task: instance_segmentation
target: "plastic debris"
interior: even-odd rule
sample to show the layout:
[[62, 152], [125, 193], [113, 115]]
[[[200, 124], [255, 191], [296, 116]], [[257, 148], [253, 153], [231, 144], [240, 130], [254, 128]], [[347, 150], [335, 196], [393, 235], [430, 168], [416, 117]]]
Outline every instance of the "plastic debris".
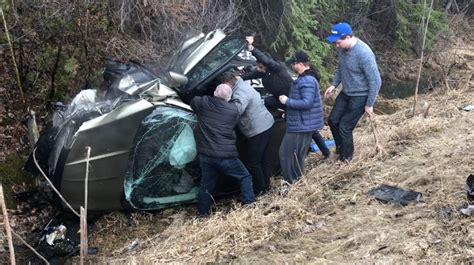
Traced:
[[470, 216], [474, 215], [474, 205], [468, 205], [468, 207], [464, 209], [459, 210], [464, 214]]
[[474, 104], [469, 104], [463, 107], [464, 112], [465, 111], [473, 111], [474, 109]]
[[136, 239], [134, 241], [130, 243], [127, 247], [128, 251], [132, 251], [136, 249], [139, 245], [139, 241], [140, 240]]
[[369, 191], [368, 194], [370, 196], [376, 198], [376, 199], [385, 203], [392, 203], [399, 204], [405, 206], [412, 202], [416, 202], [421, 201], [422, 193], [414, 191], [401, 189], [401, 188], [384, 184]]
[[64, 225], [60, 225], [56, 227], [54, 227], [54, 230], [50, 233], [45, 235], [46, 241], [50, 246], [53, 246], [55, 241], [58, 240], [64, 239], [67, 229]]
[[[319, 152], [320, 150], [316, 143], [314, 143], [314, 140], [310, 145], [309, 150], [310, 148], [310, 152]], [[333, 146], [335, 145], [335, 141], [330, 139], [326, 139], [328, 140], [325, 140], [325, 143], [328, 148]]]

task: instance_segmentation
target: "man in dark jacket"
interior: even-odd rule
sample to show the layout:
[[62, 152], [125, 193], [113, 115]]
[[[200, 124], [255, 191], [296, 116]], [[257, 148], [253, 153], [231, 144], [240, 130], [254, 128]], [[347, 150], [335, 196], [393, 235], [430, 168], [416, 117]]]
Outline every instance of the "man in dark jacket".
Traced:
[[323, 111], [319, 88], [319, 84], [316, 77], [316, 73], [309, 67], [309, 57], [304, 51], [298, 51], [288, 61], [291, 65], [293, 70], [300, 76], [293, 82], [290, 91], [289, 96], [282, 95], [278, 97], [282, 104], [286, 105], [287, 129], [279, 150], [280, 162], [284, 179], [290, 183], [296, 182], [304, 172], [304, 160], [306, 156], [308, 147], [311, 141], [312, 134], [323, 127]]
[[[247, 48], [257, 60], [257, 69], [242, 75], [242, 79], [247, 80], [261, 78], [264, 88], [273, 95], [265, 98], [265, 106], [269, 109], [286, 109], [285, 105], [281, 104], [278, 98], [280, 95], [284, 95], [288, 96], [293, 79], [288, 72], [286, 66], [281, 62], [275, 61], [272, 57], [253, 46], [254, 38], [253, 36], [247, 36], [246, 39], [248, 43]], [[329, 157], [331, 153], [319, 131], [315, 131], [312, 136], [312, 138], [315, 142], [325, 158]], [[318, 72], [314, 71], [316, 80], [319, 82], [320, 76]]]
[[257, 69], [244, 74], [240, 77], [245, 80], [262, 78], [262, 83], [265, 89], [273, 95], [265, 98], [265, 106], [269, 109], [284, 109], [285, 106], [279, 102], [278, 97], [281, 95], [288, 95], [291, 84], [293, 80], [287, 70], [286, 66], [281, 62], [276, 61], [271, 57], [253, 46], [254, 37], [249, 35], [246, 39], [248, 43], [248, 49], [257, 60]]
[[255, 198], [252, 185], [252, 178], [250, 174], [243, 164], [238, 158], [238, 154], [236, 146], [236, 139], [235, 128], [239, 120], [239, 112], [236, 105], [228, 102], [232, 94], [232, 87], [221, 83], [216, 89], [213, 97], [206, 96], [193, 98], [190, 103], [192, 109], [197, 114], [198, 124], [195, 132], [195, 136], [202, 174], [201, 182], [198, 197], [198, 215], [203, 216], [208, 216], [212, 201], [212, 194], [214, 190], [217, 178], [221, 175], [227, 175], [235, 178], [239, 180], [243, 204], [251, 204], [255, 202]]

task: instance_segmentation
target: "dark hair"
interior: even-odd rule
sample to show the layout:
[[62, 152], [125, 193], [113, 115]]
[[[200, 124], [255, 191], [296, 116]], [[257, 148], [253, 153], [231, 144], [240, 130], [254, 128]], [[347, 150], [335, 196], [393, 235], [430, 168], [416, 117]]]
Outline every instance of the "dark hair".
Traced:
[[348, 38], [348, 37], [352, 37], [352, 34], [348, 34], [343, 36], [338, 40], [344, 40]]
[[236, 78], [236, 77], [233, 71], [227, 71], [220, 75], [219, 80], [222, 83], [230, 83], [235, 82]]

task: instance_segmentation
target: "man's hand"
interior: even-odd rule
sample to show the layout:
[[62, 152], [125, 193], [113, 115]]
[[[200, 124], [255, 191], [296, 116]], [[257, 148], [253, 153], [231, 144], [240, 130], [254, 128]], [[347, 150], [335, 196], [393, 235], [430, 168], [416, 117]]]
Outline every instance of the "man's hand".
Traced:
[[373, 111], [373, 107], [365, 106], [365, 111], [369, 116], [373, 116], [374, 115]]
[[279, 102], [280, 100], [281, 104], [285, 105], [288, 99], [289, 98], [285, 95], [280, 95], [279, 98]]
[[324, 94], [324, 98], [325, 100], [333, 95], [335, 88], [335, 86], [331, 86], [327, 88]]
[[247, 36], [246, 39], [247, 43], [248, 41], [248, 46], [252, 46], [254, 41], [254, 36]]

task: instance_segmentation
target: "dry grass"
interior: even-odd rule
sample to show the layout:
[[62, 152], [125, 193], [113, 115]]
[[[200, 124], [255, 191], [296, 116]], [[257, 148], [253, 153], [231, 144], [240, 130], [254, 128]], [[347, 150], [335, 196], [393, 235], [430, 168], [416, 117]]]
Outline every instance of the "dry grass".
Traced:
[[[377, 148], [369, 119], [363, 119], [355, 131], [356, 157], [350, 164], [325, 162], [316, 154], [310, 154], [306, 163], [306, 174], [302, 180], [292, 186], [285, 197], [280, 195], [281, 186], [279, 178], [273, 180], [271, 191], [259, 199], [256, 209], [243, 209], [232, 199], [218, 201], [213, 215], [207, 220], [194, 219], [195, 205], [166, 210], [158, 214], [134, 214], [133, 218], [140, 223], [128, 226], [121, 215], [112, 214], [98, 221], [99, 232], [94, 234], [90, 245], [99, 247], [102, 255], [90, 258], [92, 263], [123, 264], [142, 264], [175, 262], [186, 263], [226, 262], [245, 263], [282, 263], [286, 262], [339, 263], [405, 263], [409, 262], [436, 263], [466, 263], [474, 261], [474, 225], [472, 218], [461, 215], [459, 209], [468, 203], [462, 187], [468, 175], [473, 173], [474, 157], [474, 132], [474, 113], [460, 110], [466, 104], [473, 104], [472, 59], [467, 66], [463, 66], [455, 73], [459, 78], [447, 88], [440, 83], [432, 93], [419, 96], [418, 114], [412, 117], [412, 99], [402, 100], [379, 100], [379, 114], [375, 119], [379, 150]], [[381, 184], [397, 185], [402, 188], [415, 190], [423, 193], [423, 200], [419, 203], [402, 206], [383, 204], [368, 197], [366, 192]], [[130, 251], [127, 246], [137, 238], [140, 246]], [[426, 106], [430, 106], [425, 119], [424, 115]]]
[[[361, 121], [355, 133], [357, 157], [350, 164], [323, 162], [317, 154], [311, 154], [307, 160], [306, 177], [291, 187], [287, 197], [279, 196], [280, 180], [274, 179], [271, 192], [259, 199], [257, 209], [244, 209], [234, 203], [226, 201], [217, 205], [211, 218], [204, 220], [194, 219], [194, 205], [183, 210], [170, 209], [152, 217], [142, 225], [129, 227], [118, 224], [119, 229], [125, 232], [127, 240], [118, 240], [103, 233], [96, 233], [91, 244], [100, 238], [114, 244], [114, 249], [102, 248], [103, 257], [96, 257], [93, 261], [113, 264], [140, 263], [237, 261], [242, 263], [309, 262], [374, 262], [378, 261], [397, 262], [466, 262], [474, 256], [473, 220], [461, 215], [458, 210], [467, 203], [462, 187], [474, 164], [473, 143], [474, 116], [472, 112], [464, 112], [458, 108], [474, 98], [474, 91], [471, 85], [463, 88], [422, 96], [431, 106], [429, 117], [423, 118], [422, 114], [410, 118], [411, 100], [398, 100], [398, 110], [395, 114], [376, 116], [379, 144], [385, 152], [377, 152], [374, 139], [368, 119]], [[382, 204], [366, 196], [367, 191], [380, 184], [390, 184], [422, 192], [424, 198], [422, 202], [404, 207]], [[137, 237], [142, 243], [136, 252], [129, 252], [125, 247]], [[117, 229], [116, 219], [112, 217], [104, 223]]]

